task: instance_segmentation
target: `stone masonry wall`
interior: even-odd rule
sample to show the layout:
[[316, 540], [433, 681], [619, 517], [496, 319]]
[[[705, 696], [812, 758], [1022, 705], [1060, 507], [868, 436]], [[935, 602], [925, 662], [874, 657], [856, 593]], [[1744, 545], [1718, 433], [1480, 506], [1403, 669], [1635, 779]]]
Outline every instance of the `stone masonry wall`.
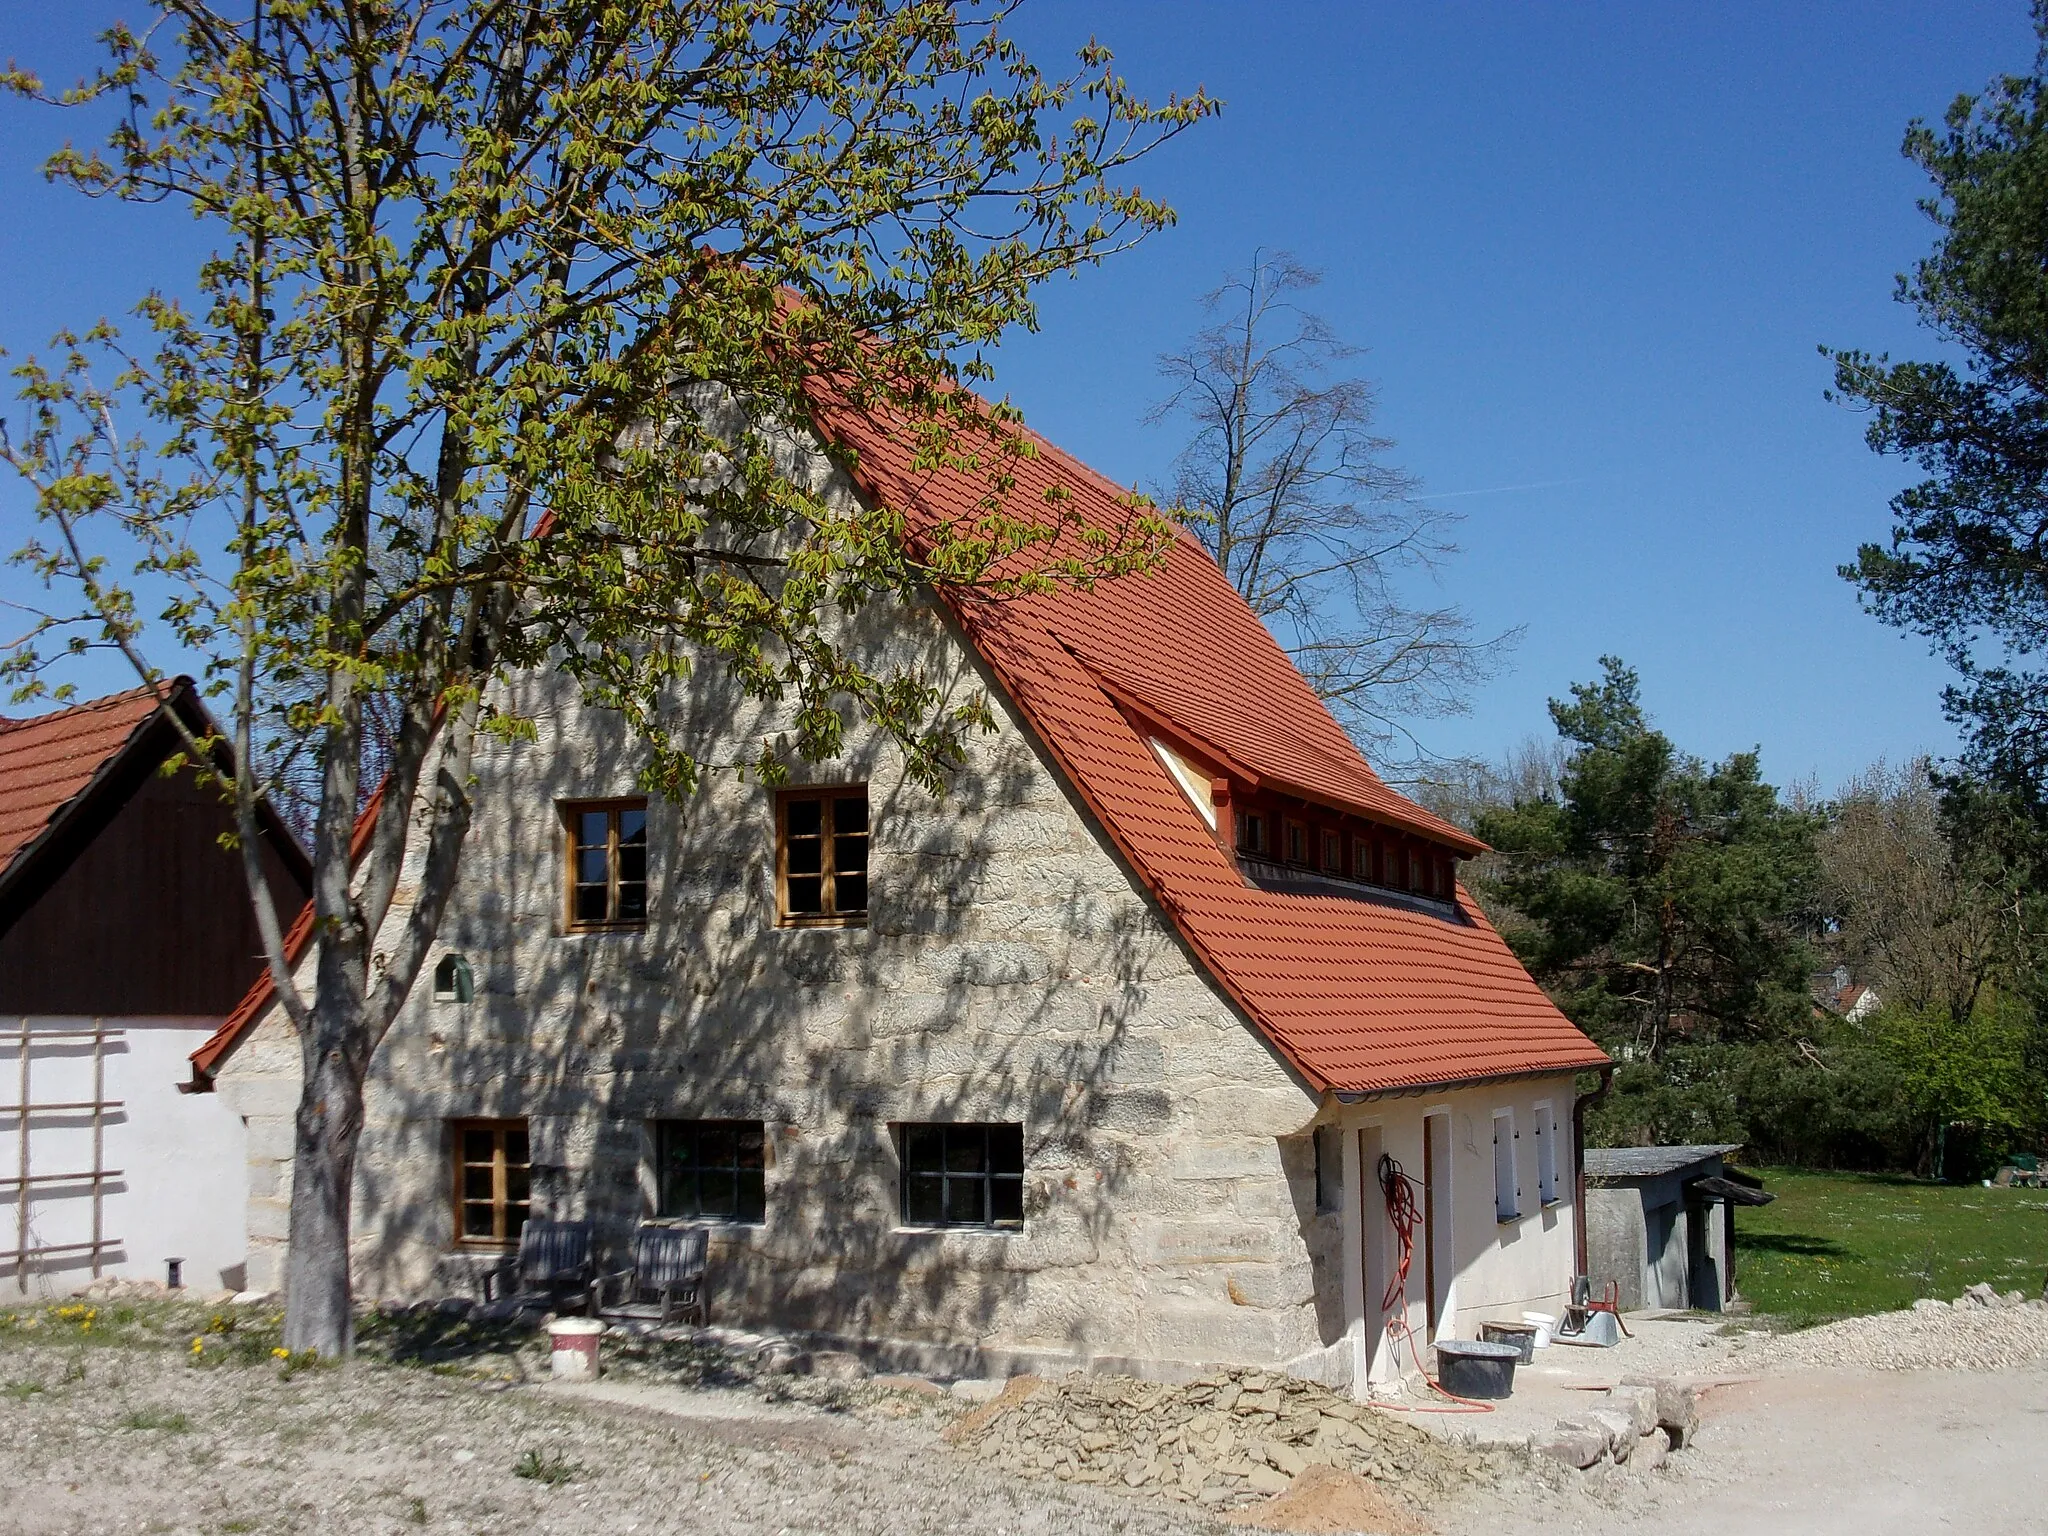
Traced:
[[[1129, 1362], [1283, 1363], [1333, 1343], [1342, 1334], [1335, 1217], [1317, 1215], [1310, 1125], [1319, 1102], [1207, 981], [937, 611], [897, 611], [862, 643], [905, 648], [957, 692], [987, 687], [1000, 728], [977, 739], [942, 800], [903, 782], [893, 747], [859, 738], [845, 762], [792, 770], [792, 781], [869, 782], [872, 830], [870, 926], [849, 930], [776, 928], [771, 793], [721, 773], [685, 805], [650, 801], [651, 921], [640, 933], [565, 933], [559, 800], [632, 794], [639, 757], [615, 718], [580, 708], [572, 687], [553, 677], [522, 677], [505, 702], [537, 722], [537, 740], [492, 747], [480, 757], [476, 820], [442, 939], [375, 1066], [357, 1185], [356, 1267], [367, 1296], [419, 1295], [460, 1277], [453, 1246], [451, 1117], [528, 1117], [538, 1210], [595, 1217], [615, 1255], [650, 1208], [653, 1119], [756, 1118], [768, 1125], [767, 1219], [714, 1235], [712, 1317], [732, 1323], [972, 1345], [994, 1353]], [[1022, 1233], [899, 1228], [895, 1123], [1021, 1120], [1026, 1142], [1026, 1220]], [[277, 1284], [288, 1205], [297, 1041], [273, 1012], [221, 1074], [220, 1090], [249, 1121], [251, 1285]], [[714, 759], [745, 760], [783, 724], [776, 712], [699, 685], [675, 707]], [[431, 968], [446, 949], [468, 957], [478, 990], [467, 1006], [432, 999]]]

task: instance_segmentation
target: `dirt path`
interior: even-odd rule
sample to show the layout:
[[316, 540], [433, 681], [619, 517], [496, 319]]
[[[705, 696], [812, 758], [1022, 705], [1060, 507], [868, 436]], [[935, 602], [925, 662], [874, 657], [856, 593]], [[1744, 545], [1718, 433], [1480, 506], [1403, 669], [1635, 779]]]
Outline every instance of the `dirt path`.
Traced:
[[1703, 1402], [1704, 1427], [1696, 1447], [1647, 1479], [1620, 1471], [1588, 1500], [1533, 1496], [1524, 1503], [1500, 1502], [1445, 1526], [1445, 1536], [1616, 1536], [1637, 1532], [1668, 1536], [1744, 1536], [1748, 1532], [1795, 1533], [1799, 1536], [1892, 1536], [1949, 1530], [1987, 1536], [2048, 1530], [2048, 1369], [1994, 1372], [1789, 1372], [1716, 1389]]

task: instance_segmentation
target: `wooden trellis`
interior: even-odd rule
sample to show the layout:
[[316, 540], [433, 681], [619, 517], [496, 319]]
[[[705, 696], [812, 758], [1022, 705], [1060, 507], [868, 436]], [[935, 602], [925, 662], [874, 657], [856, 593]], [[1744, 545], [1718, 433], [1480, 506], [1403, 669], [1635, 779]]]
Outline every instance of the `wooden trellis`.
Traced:
[[[33, 1267], [40, 1261], [60, 1256], [87, 1255], [95, 1278], [101, 1275], [105, 1253], [120, 1247], [120, 1239], [107, 1236], [103, 1223], [106, 1184], [122, 1177], [122, 1170], [105, 1168], [105, 1127], [107, 1116], [122, 1109], [122, 1102], [105, 1098], [105, 1065], [109, 1046], [123, 1043], [126, 1032], [95, 1020], [91, 1029], [33, 1029], [25, 1017], [13, 1037], [0, 1042], [0, 1050], [11, 1044], [18, 1053], [18, 1092], [14, 1103], [0, 1105], [0, 1122], [14, 1118], [17, 1144], [16, 1174], [0, 1177], [0, 1193], [12, 1186], [16, 1205], [16, 1242], [13, 1250], [0, 1250], [0, 1271], [11, 1266], [20, 1292], [26, 1296]], [[33, 1056], [38, 1047], [91, 1042], [92, 1093], [89, 1099], [38, 1103], [34, 1097]], [[75, 1188], [89, 1185], [91, 1236], [87, 1241], [45, 1245], [31, 1244], [31, 1212], [37, 1189]], [[81, 1171], [37, 1172], [32, 1163], [34, 1121], [54, 1115], [91, 1116], [91, 1166]]]

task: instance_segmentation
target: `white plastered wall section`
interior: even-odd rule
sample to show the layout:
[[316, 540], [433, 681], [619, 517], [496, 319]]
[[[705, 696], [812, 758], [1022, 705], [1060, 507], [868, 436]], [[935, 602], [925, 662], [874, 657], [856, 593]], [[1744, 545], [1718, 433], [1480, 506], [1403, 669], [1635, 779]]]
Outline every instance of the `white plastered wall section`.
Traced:
[[[1429, 1231], [1414, 1238], [1404, 1297], [1390, 1316], [1381, 1305], [1402, 1252], [1377, 1175], [1377, 1158], [1385, 1152], [1420, 1186], [1427, 1169], [1437, 1183], [1433, 1202], [1418, 1188], [1416, 1205], [1436, 1207], [1437, 1335], [1473, 1338], [1484, 1321], [1519, 1321], [1523, 1311], [1561, 1312], [1575, 1267], [1576, 1209], [1572, 1139], [1573, 1077], [1560, 1074], [1335, 1107], [1326, 1119], [1339, 1128], [1343, 1165], [1341, 1273], [1349, 1376], [1362, 1397], [1370, 1385], [1390, 1383], [1429, 1362]], [[1497, 1217], [1494, 1124], [1503, 1110], [1513, 1117], [1519, 1215], [1506, 1222]], [[1540, 1118], [1555, 1129], [1555, 1200], [1542, 1202], [1540, 1152], [1533, 1130]], [[1434, 1122], [1437, 1139], [1434, 1155], [1425, 1156], [1424, 1139]]]
[[[684, 806], [650, 803], [651, 920], [643, 933], [564, 933], [559, 801], [632, 794], [640, 757], [614, 717], [586, 711], [559, 675], [520, 677], [505, 702], [537, 722], [537, 740], [488, 746], [479, 757], [476, 819], [442, 938], [374, 1067], [357, 1182], [355, 1266], [366, 1295], [417, 1295], [463, 1283], [453, 1260], [449, 1120], [520, 1115], [530, 1122], [538, 1206], [598, 1219], [615, 1246], [648, 1211], [650, 1126], [659, 1117], [760, 1119], [768, 1129], [767, 1219], [718, 1231], [713, 1246], [713, 1318], [975, 1349], [986, 1360], [1090, 1363], [1167, 1375], [1213, 1362], [1284, 1363], [1342, 1343], [1334, 1220], [1316, 1216], [1310, 1124], [1319, 1102], [1199, 969], [940, 612], [924, 606], [873, 616], [852, 643], [921, 666], [955, 697], [986, 690], [998, 729], [975, 737], [943, 800], [905, 784], [892, 746], [856, 732], [843, 762], [792, 769], [795, 781], [868, 782], [873, 827], [870, 926], [846, 931], [776, 927], [771, 795], [721, 774]], [[896, 1124], [925, 1120], [1023, 1122], [1027, 1218], [1022, 1233], [908, 1231], [897, 1226]], [[283, 1273], [299, 1048], [275, 1009], [222, 1071], [219, 1093], [249, 1120], [250, 1283], [272, 1288]], [[714, 760], [746, 760], [789, 724], [786, 714], [727, 695], [709, 678], [676, 700], [675, 722]], [[432, 1000], [432, 965], [451, 948], [469, 959], [478, 990], [466, 1007]]]
[[[104, 1113], [99, 1168], [121, 1175], [105, 1181], [100, 1234], [117, 1242], [101, 1266], [102, 1274], [163, 1281], [169, 1258], [182, 1259], [182, 1283], [200, 1291], [241, 1288], [246, 1255], [245, 1204], [234, 1197], [245, 1175], [245, 1130], [240, 1116], [216, 1096], [179, 1094], [177, 1084], [189, 1077], [188, 1054], [208, 1037], [219, 1020], [178, 1017], [106, 1018], [102, 1098], [120, 1106]], [[30, 1102], [39, 1105], [88, 1103], [94, 1098], [92, 1044], [78, 1035], [95, 1027], [92, 1018], [41, 1016], [30, 1020], [31, 1045]], [[69, 1110], [32, 1115], [28, 1143], [29, 1174], [38, 1178], [91, 1172], [94, 1162], [91, 1112]], [[28, 1212], [30, 1246], [60, 1248], [89, 1242], [93, 1234], [90, 1183], [33, 1186]], [[62, 1294], [91, 1279], [90, 1253], [75, 1251], [32, 1263], [26, 1278], [30, 1294]], [[20, 1093], [18, 1019], [12, 1019], [0, 1044], [0, 1097], [13, 1105]], [[20, 1121], [11, 1115], [0, 1121], [0, 1177], [21, 1173]], [[19, 1230], [18, 1186], [9, 1184], [0, 1202], [10, 1252]], [[0, 1290], [17, 1289], [12, 1274], [0, 1280]]]

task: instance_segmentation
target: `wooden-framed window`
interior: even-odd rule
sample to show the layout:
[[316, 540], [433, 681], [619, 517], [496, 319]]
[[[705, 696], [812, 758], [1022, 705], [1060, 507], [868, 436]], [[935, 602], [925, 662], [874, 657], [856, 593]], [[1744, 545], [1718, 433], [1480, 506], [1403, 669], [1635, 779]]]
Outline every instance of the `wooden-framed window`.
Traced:
[[567, 844], [567, 924], [573, 931], [645, 927], [648, 909], [648, 859], [646, 799], [634, 798], [592, 802], [566, 802], [561, 808]]
[[1262, 855], [1267, 852], [1266, 824], [1264, 816], [1256, 813], [1248, 813], [1237, 817], [1240, 849], [1247, 854]]
[[869, 807], [866, 785], [786, 790], [777, 797], [777, 874], [779, 921], [784, 925], [851, 925], [865, 922], [868, 907]]
[[905, 1124], [900, 1128], [901, 1220], [905, 1226], [1021, 1229], [1023, 1222], [1023, 1140], [1021, 1124]]
[[1376, 883], [1379, 876], [1374, 856], [1375, 846], [1370, 840], [1356, 837], [1353, 841], [1353, 875], [1359, 880]]
[[765, 1218], [765, 1128], [761, 1121], [709, 1120], [665, 1120], [655, 1123], [659, 1217], [760, 1224]]
[[1325, 829], [1321, 834], [1322, 854], [1322, 867], [1325, 872], [1340, 875], [1343, 871], [1343, 839], [1336, 830]]
[[530, 1167], [527, 1122], [523, 1119], [459, 1120], [452, 1123], [457, 1242], [467, 1246], [514, 1247], [528, 1216], [530, 1205]]
[[1309, 843], [1307, 827], [1301, 822], [1289, 820], [1285, 824], [1286, 849], [1285, 856], [1288, 862], [1299, 866], [1309, 864]]

